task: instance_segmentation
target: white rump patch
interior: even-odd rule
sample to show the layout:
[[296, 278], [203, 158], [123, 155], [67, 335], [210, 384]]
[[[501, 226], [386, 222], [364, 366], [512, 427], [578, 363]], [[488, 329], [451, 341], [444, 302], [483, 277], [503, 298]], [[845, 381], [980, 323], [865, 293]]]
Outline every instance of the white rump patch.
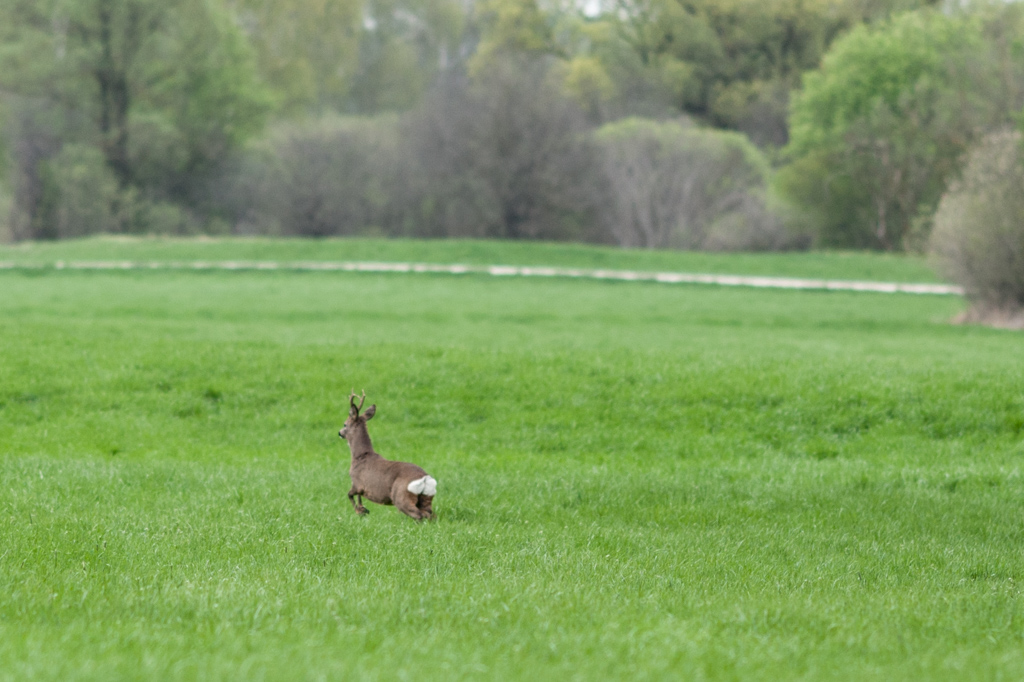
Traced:
[[437, 481], [429, 475], [427, 475], [419, 479], [410, 482], [407, 488], [409, 492], [417, 495], [421, 494], [432, 497], [436, 495], [437, 485]]

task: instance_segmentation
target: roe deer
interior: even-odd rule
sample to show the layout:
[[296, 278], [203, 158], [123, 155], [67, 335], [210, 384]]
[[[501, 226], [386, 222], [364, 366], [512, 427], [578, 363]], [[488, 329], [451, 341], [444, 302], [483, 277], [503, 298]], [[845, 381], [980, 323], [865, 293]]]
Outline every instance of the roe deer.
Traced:
[[338, 435], [349, 443], [352, 457], [350, 471], [352, 483], [348, 496], [357, 514], [364, 515], [369, 513], [362, 503], [362, 497], [379, 504], [394, 505], [401, 511], [416, 520], [433, 519], [432, 500], [436, 493], [437, 481], [418, 466], [410, 463], [386, 460], [374, 451], [365, 423], [374, 416], [376, 405], [371, 405], [361, 417], [359, 413], [365, 399], [364, 390], [357, 407], [355, 400], [357, 396], [354, 392], [350, 395], [349, 415]]

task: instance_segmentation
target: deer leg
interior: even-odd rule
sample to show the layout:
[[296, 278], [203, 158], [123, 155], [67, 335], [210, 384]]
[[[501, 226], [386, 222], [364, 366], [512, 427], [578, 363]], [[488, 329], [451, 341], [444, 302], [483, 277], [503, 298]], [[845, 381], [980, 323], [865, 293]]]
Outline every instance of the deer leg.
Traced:
[[[370, 512], [363, 505], [361, 493], [357, 491], [355, 487], [353, 486], [348, 493], [348, 497], [350, 500], [356, 513], [360, 515], [366, 515]], [[358, 498], [358, 503], [356, 502], [356, 498]]]
[[393, 500], [396, 507], [404, 513], [414, 519], [419, 520], [426, 516], [417, 506], [417, 500], [418, 496], [404, 489], [393, 495]]
[[433, 497], [420, 494], [418, 498], [416, 506], [420, 511], [424, 518], [433, 520], [435, 517], [432, 508], [432, 503]]

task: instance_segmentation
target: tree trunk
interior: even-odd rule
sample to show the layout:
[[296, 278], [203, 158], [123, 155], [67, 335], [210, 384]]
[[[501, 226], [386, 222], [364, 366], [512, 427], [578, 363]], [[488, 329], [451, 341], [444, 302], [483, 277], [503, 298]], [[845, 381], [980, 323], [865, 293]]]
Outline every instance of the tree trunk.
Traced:
[[[119, 64], [114, 53], [115, 31], [112, 0], [101, 0], [98, 6], [99, 34], [101, 54], [95, 73], [100, 92], [100, 129], [103, 141], [103, 150], [108, 164], [114, 172], [122, 189], [130, 184], [131, 172], [128, 154], [128, 116], [130, 105], [130, 96], [126, 63]], [[125, 33], [130, 33], [137, 29], [137, 18], [135, 12], [129, 12]]]

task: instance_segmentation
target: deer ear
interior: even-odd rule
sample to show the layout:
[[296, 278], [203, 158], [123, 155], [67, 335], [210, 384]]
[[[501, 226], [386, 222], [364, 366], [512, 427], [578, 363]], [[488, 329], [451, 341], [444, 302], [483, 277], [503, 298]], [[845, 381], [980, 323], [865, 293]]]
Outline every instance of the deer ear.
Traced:
[[349, 416], [350, 419], [354, 419], [358, 417], [359, 416], [358, 411], [358, 410], [355, 405], [351, 405], [350, 407]]
[[368, 421], [374, 416], [376, 408], [376, 404], [372, 404], [363, 414], [363, 419]]

